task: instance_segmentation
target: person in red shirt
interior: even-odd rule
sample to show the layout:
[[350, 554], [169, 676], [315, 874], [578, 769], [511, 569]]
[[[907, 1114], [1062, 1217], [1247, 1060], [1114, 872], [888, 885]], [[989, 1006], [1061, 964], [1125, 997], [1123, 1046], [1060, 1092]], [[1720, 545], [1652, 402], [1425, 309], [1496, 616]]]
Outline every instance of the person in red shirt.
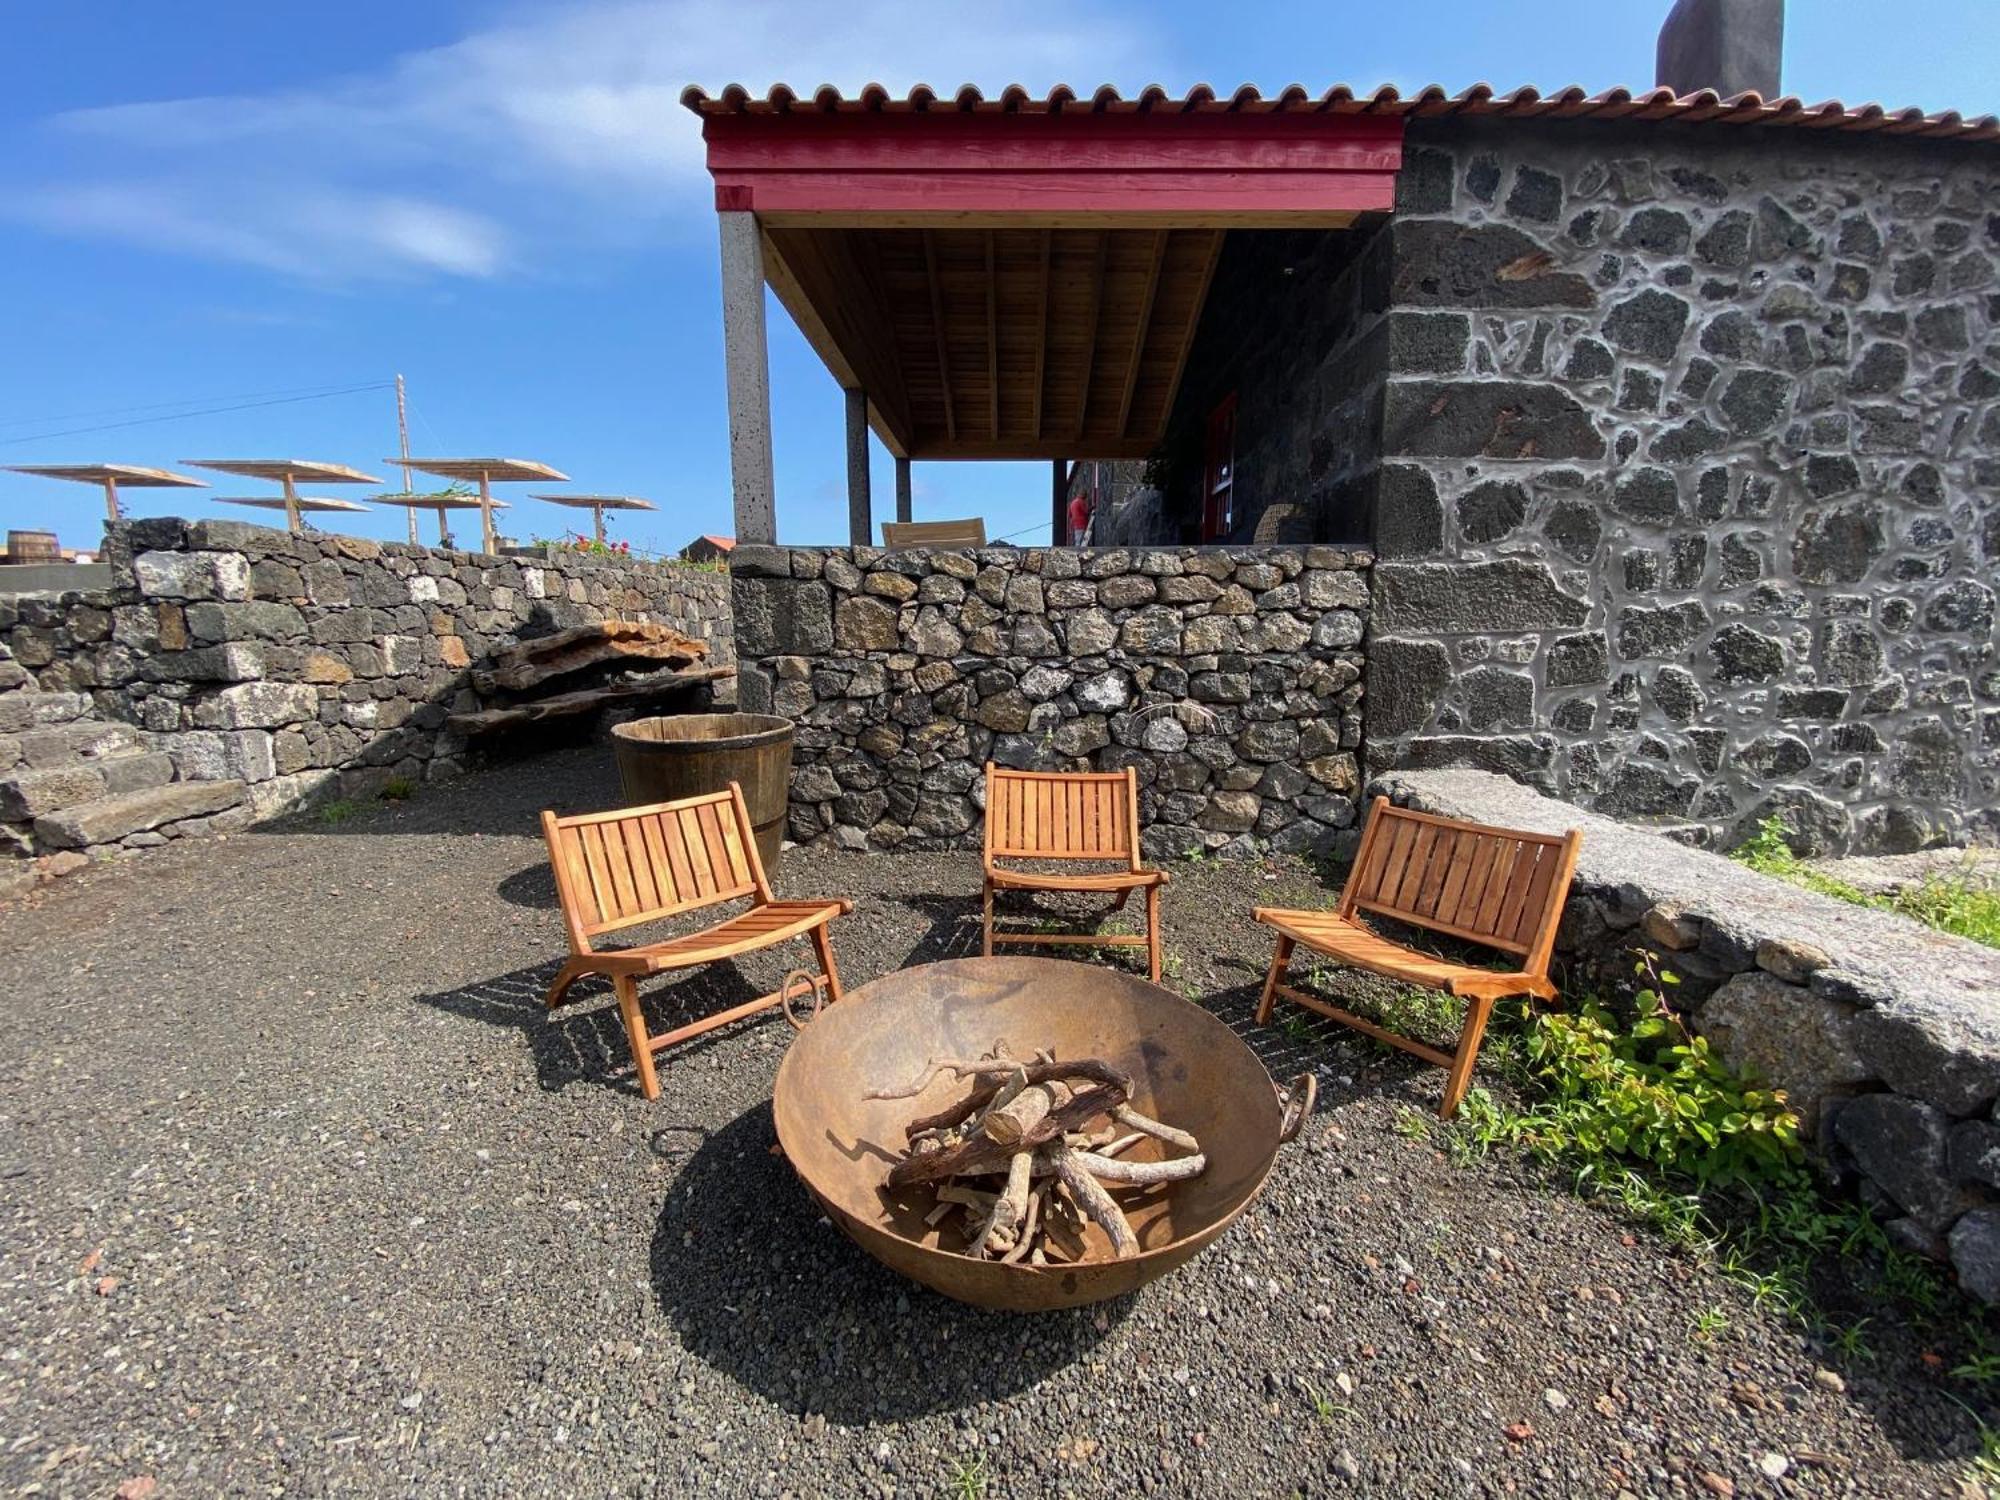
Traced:
[[1087, 543], [1091, 517], [1090, 499], [1087, 491], [1079, 490], [1070, 499], [1068, 509], [1068, 535], [1070, 545], [1081, 546]]

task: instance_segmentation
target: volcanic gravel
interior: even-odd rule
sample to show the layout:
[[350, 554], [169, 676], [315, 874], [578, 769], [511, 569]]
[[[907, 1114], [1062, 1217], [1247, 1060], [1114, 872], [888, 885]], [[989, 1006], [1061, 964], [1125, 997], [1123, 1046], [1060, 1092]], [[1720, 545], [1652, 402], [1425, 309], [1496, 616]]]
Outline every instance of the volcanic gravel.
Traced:
[[[1194, 1264], [1132, 1297], [1030, 1319], [957, 1306], [887, 1272], [828, 1227], [774, 1150], [769, 1094], [790, 1030], [768, 1015], [664, 1058], [662, 1099], [639, 1098], [608, 997], [546, 1016], [537, 1000], [564, 949], [534, 812], [617, 804], [607, 752], [585, 747], [517, 764], [328, 826], [314, 819], [88, 871], [0, 909], [6, 950], [0, 1096], [0, 1490], [19, 1495], [965, 1495], [1620, 1494], [1951, 1494], [1975, 1427], [1886, 1311], [1870, 1329], [1875, 1361], [1843, 1364], [1719, 1275], [1505, 1158], [1458, 1166], [1396, 1123], [1436, 1105], [1438, 1072], [1323, 1027], [1257, 1030], [1249, 1019], [1270, 941], [1248, 918], [1253, 903], [1324, 901], [1321, 881], [1297, 863], [1178, 865], [1165, 900], [1169, 979], [1244, 1033], [1277, 1076], [1315, 1068], [1322, 1104], [1249, 1213]], [[833, 933], [847, 983], [979, 947], [976, 855], [833, 856], [789, 851], [777, 878], [783, 893], [855, 896]], [[774, 985], [796, 955], [781, 951], [666, 986], [655, 1018], [714, 1009]], [[1705, 1308], [1729, 1321], [1710, 1342], [1690, 1337]]]

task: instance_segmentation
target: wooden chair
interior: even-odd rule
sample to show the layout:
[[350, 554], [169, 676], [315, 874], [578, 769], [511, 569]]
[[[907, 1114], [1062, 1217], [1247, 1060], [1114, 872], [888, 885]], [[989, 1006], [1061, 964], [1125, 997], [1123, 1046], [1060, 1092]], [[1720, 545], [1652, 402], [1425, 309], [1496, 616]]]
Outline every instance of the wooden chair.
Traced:
[[[542, 821], [572, 955], [555, 977], [545, 998], [548, 1008], [558, 1007], [572, 983], [586, 974], [606, 975], [613, 984], [643, 1094], [649, 1100], [659, 1095], [653, 1054], [675, 1043], [784, 1002], [782, 990], [662, 1034], [649, 1035], [637, 992], [640, 978], [749, 953], [798, 936], [810, 936], [822, 970], [813, 983], [831, 1002], [841, 999], [841, 987], [827, 928], [832, 918], [852, 911], [851, 901], [783, 901], [775, 899], [763, 870], [750, 817], [739, 786], [732, 781], [727, 791], [671, 802], [563, 818], [544, 810]], [[692, 933], [641, 946], [601, 952], [591, 945], [599, 935], [748, 897], [750, 909]]]
[[[984, 954], [991, 957], [995, 943], [1038, 945], [1145, 946], [1149, 952], [1149, 976], [1157, 984], [1161, 968], [1159, 894], [1167, 873], [1140, 867], [1136, 776], [1131, 767], [1116, 773], [1037, 773], [1003, 769], [986, 764], [986, 810], [984, 840]], [[1146, 892], [1146, 934], [1055, 934], [997, 931], [994, 909], [996, 891], [1008, 890], [1116, 893], [1112, 911], [1122, 910], [1134, 889]], [[1096, 873], [1044, 874], [1002, 867], [1002, 859], [1122, 863], [1125, 868]]]
[[[1255, 1019], [1268, 1024], [1279, 995], [1449, 1070], [1439, 1114], [1449, 1119], [1462, 1101], [1493, 1004], [1499, 998], [1523, 994], [1551, 1000], [1558, 993], [1547, 977], [1553, 944], [1582, 839], [1579, 830], [1556, 836], [1487, 827], [1394, 807], [1377, 796], [1355, 861], [1335, 911], [1256, 908], [1255, 919], [1277, 930], [1276, 948]], [[1470, 1001], [1455, 1052], [1448, 1053], [1389, 1031], [1282, 982], [1296, 944], [1350, 965], [1462, 997]], [[1518, 956], [1519, 969], [1502, 972], [1447, 961], [1388, 940], [1359, 921], [1357, 913], [1370, 913]]]
[[973, 518], [918, 522], [882, 522], [883, 545], [889, 549], [928, 547], [952, 548], [967, 547], [982, 547], [987, 544], [983, 518]]

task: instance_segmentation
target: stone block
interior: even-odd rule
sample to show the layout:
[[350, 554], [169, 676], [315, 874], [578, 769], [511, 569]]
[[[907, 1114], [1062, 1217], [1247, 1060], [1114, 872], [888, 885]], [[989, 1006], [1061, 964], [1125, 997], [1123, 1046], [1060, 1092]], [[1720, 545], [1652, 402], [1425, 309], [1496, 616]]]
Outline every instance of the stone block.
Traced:
[[222, 690], [197, 711], [198, 719], [209, 718], [214, 722], [203, 726], [231, 729], [272, 728], [313, 719], [318, 713], [318, 695], [311, 685], [259, 681], [240, 683]]
[[1589, 308], [1596, 306], [1597, 294], [1585, 277], [1560, 269], [1550, 251], [1515, 227], [1497, 223], [1475, 225], [1446, 220], [1409, 219], [1392, 223], [1394, 261], [1390, 301], [1399, 308], [1459, 307], [1472, 309]]
[[223, 643], [252, 640], [291, 642], [306, 639], [307, 631], [304, 619], [297, 608], [287, 603], [253, 601], [232, 603], [196, 602], [186, 605], [185, 616], [189, 632], [196, 642]]
[[280, 773], [273, 735], [264, 729], [223, 731], [191, 731], [173, 736], [169, 746], [183, 781], [216, 781], [234, 778], [250, 784], [268, 780]]
[[99, 763], [51, 767], [38, 770], [20, 770], [0, 778], [0, 821], [23, 822], [79, 804], [104, 794], [106, 784]]
[[1948, 1121], [1940, 1111], [1918, 1100], [1891, 1093], [1875, 1093], [1856, 1098], [1843, 1105], [1834, 1120], [1834, 1136], [1868, 1178], [1919, 1223], [1935, 1231], [1952, 1223], [1972, 1202], [1966, 1192], [1953, 1181], [1948, 1164]]
[[1499, 631], [1581, 626], [1591, 611], [1588, 602], [1563, 593], [1545, 565], [1522, 558], [1472, 563], [1383, 563], [1374, 570], [1374, 621], [1377, 628], [1393, 630]]
[[1873, 1074], [1854, 1043], [1854, 1007], [1823, 999], [1765, 972], [1739, 974], [1719, 987], [1701, 1008], [1697, 1026], [1721, 1056], [1773, 1087], [1783, 1089], [1810, 1132], [1825, 1098], [1872, 1080]]
[[139, 553], [133, 560], [134, 578], [143, 597], [179, 601], [202, 600], [244, 601], [249, 598], [250, 578], [248, 561], [241, 553], [216, 551], [171, 552], [157, 551]]
[[1548, 384], [1493, 380], [1459, 382], [1393, 379], [1389, 383], [1383, 430], [1384, 451], [1421, 457], [1521, 459], [1602, 458], [1606, 448], [1588, 410], [1563, 388]]
[[243, 799], [245, 788], [239, 781], [180, 782], [97, 799], [38, 818], [34, 824], [38, 840], [48, 848], [63, 850], [82, 849], [117, 841], [131, 835], [189, 818], [210, 815], [234, 806]]
[[747, 575], [733, 570], [731, 591], [736, 649], [739, 656], [754, 658], [775, 655], [822, 655], [833, 647], [832, 595], [824, 581], [802, 581]]

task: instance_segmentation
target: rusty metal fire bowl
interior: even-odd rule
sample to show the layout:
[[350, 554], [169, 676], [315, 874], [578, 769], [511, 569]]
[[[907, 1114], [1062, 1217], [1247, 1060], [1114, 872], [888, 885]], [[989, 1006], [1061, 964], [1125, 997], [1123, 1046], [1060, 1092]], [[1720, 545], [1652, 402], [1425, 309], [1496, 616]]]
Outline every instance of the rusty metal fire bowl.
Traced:
[[[1311, 1091], [1295, 1091], [1289, 1109], [1259, 1059], [1224, 1023], [1205, 1010], [1133, 975], [1079, 963], [1037, 958], [998, 957], [953, 960], [901, 970], [858, 989], [805, 1024], [779, 1069], [772, 1106], [780, 1144], [802, 1181], [842, 1231], [886, 1265], [952, 1298], [988, 1308], [1035, 1312], [1077, 1306], [1124, 1294], [1182, 1265], [1222, 1233], [1260, 1191], [1282, 1142], [1296, 1132]], [[972, 1259], [939, 1246], [947, 1231], [924, 1224], [936, 1196], [929, 1185], [887, 1192], [888, 1171], [903, 1154], [907, 1122], [965, 1097], [969, 1084], [941, 1077], [917, 1098], [868, 1101], [866, 1093], [915, 1080], [934, 1059], [984, 1054], [998, 1039], [1022, 1057], [1047, 1047], [1062, 1059], [1097, 1057], [1132, 1075], [1134, 1108], [1196, 1134], [1210, 1163], [1201, 1176], [1160, 1189], [1112, 1188], [1140, 1243], [1137, 1257], [1115, 1260], [1102, 1229], [1088, 1226], [1084, 1261], [1040, 1267]], [[1133, 1160], [1159, 1159], [1166, 1152], [1150, 1138], [1131, 1150]]]

